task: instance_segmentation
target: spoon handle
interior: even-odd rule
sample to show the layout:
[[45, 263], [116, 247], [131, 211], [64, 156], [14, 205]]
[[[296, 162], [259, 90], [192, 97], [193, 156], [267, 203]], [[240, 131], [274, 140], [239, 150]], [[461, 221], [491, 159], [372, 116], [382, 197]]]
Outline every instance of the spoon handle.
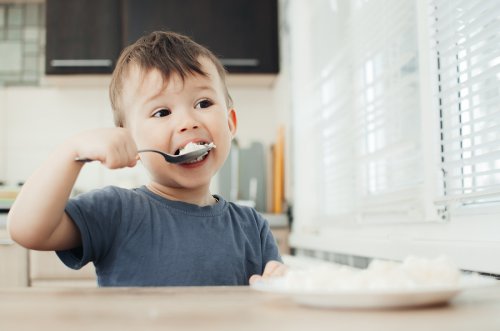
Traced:
[[[75, 157], [74, 161], [79, 162], [86, 163], [96, 161], [96, 160], [84, 157]], [[137, 159], [139, 159], [139, 156], [137, 156]]]
[[74, 161], [85, 163], [95, 161], [95, 160], [89, 158], [81, 157], [75, 157]]

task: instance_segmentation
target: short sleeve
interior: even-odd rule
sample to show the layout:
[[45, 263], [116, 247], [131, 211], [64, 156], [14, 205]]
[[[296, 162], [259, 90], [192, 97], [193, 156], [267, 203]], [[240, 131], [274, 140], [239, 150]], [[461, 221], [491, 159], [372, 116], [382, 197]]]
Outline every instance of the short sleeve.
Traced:
[[268, 223], [261, 215], [257, 213], [258, 217], [260, 218], [261, 226], [260, 236], [261, 238], [262, 255], [263, 261], [263, 266], [265, 266], [269, 261], [273, 260], [277, 261], [282, 262], [282, 259], [279, 253], [279, 250], [275, 239], [272, 233]]
[[69, 200], [66, 206], [65, 211], [73, 221], [80, 231], [82, 244], [81, 246], [73, 249], [55, 252], [64, 264], [73, 269], [80, 269], [88, 263], [92, 261], [97, 262], [105, 255], [113, 241], [115, 235], [121, 218], [121, 203], [120, 194], [112, 187], [108, 187], [101, 189], [87, 192]]

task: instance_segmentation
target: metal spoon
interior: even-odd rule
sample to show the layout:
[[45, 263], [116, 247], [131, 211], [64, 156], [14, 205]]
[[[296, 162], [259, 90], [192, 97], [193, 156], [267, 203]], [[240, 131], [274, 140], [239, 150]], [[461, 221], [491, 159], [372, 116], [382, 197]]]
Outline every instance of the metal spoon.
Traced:
[[[188, 162], [193, 161], [202, 156], [206, 155], [209, 151], [216, 146], [213, 144], [208, 144], [203, 146], [203, 148], [183, 154], [176, 155], [170, 154], [157, 150], [152, 149], [148, 149], [138, 150], [138, 153], [149, 152], [153, 152], [162, 155], [167, 162], [175, 164], [179, 164]], [[95, 160], [87, 158], [80, 157], [76, 157], [74, 161], [83, 162], [91, 162]]]

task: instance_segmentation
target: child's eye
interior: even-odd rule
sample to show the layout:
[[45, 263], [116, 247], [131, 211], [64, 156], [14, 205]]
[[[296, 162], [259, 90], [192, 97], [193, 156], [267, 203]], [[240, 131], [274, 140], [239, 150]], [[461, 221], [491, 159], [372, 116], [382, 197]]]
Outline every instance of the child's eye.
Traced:
[[195, 106], [196, 109], [200, 109], [207, 108], [213, 105], [213, 104], [210, 100], [206, 99], [202, 99], [204, 100], [200, 100]]
[[169, 109], [163, 108], [157, 111], [153, 114], [153, 117], [163, 117], [167, 116], [171, 114], [171, 111]]

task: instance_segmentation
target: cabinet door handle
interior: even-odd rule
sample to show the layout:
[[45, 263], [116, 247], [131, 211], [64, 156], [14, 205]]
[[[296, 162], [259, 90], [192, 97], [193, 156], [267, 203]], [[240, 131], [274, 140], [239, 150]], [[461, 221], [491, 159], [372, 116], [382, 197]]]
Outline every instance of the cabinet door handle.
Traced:
[[259, 61], [258, 59], [250, 58], [221, 58], [220, 60], [223, 65], [226, 66], [237, 66], [250, 67], [254, 67], [258, 66], [260, 62]]
[[111, 67], [113, 62], [112, 60], [108, 59], [54, 59], [49, 62], [52, 67]]
[[0, 245], [3, 246], [10, 246], [14, 244], [14, 241], [8, 238], [0, 238]]

